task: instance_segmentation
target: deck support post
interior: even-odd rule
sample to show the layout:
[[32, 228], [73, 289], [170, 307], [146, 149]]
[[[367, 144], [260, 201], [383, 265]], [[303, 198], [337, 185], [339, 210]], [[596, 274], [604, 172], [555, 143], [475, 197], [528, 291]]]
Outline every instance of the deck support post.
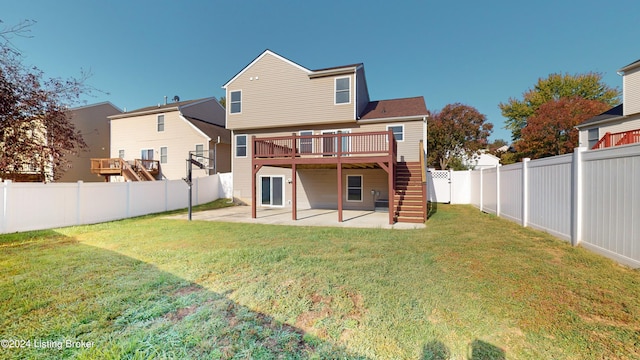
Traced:
[[388, 173], [388, 190], [389, 194], [388, 198], [389, 198], [388, 204], [389, 212], [389, 225], [394, 225], [394, 218], [395, 210], [394, 212], [395, 197], [394, 174], [394, 168], [393, 161], [390, 161], [387, 171]]
[[343, 185], [342, 178], [342, 164], [338, 161], [337, 168], [337, 185], [338, 207], [338, 222], [343, 222], [343, 208], [342, 189]]
[[297, 220], [297, 173], [296, 164], [295, 161], [292, 165], [292, 179], [291, 177], [292, 183], [291, 182], [292, 187], [292, 220]]

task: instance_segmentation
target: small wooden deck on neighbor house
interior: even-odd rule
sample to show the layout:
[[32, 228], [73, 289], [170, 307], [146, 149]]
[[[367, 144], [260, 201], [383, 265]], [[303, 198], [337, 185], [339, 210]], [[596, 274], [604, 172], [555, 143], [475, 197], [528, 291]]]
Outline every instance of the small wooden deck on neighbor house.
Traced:
[[[397, 143], [391, 131], [381, 131], [379, 132], [347, 133], [336, 132], [328, 134], [314, 135], [298, 135], [258, 138], [253, 136], [251, 140], [252, 147], [252, 217], [256, 218], [256, 175], [262, 166], [272, 166], [292, 169], [291, 181], [292, 185], [292, 219], [297, 220], [297, 169], [337, 169], [337, 194], [342, 194], [343, 185], [342, 174], [342, 169], [372, 169], [377, 168], [382, 169], [388, 174], [389, 206], [389, 224], [393, 224], [395, 220], [394, 201], [393, 197], [396, 191]], [[337, 195], [338, 221], [342, 223], [343, 196]]]
[[133, 181], [154, 181], [160, 172], [159, 161], [155, 160], [136, 159], [131, 162], [126, 161], [120, 158], [92, 158], [90, 172], [105, 177], [105, 181], [109, 182], [109, 176], [123, 176], [126, 180]]
[[640, 142], [640, 128], [635, 130], [626, 131], [622, 132], [614, 133], [607, 132], [592, 148], [592, 150], [601, 149], [615, 146], [626, 145], [632, 144]]

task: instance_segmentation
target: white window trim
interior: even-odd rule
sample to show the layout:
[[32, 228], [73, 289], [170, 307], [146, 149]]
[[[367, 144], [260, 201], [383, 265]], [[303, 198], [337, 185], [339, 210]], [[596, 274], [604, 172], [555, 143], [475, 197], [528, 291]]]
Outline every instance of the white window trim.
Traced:
[[[259, 198], [255, 199], [257, 203], [259, 201], [260, 206], [265, 207], [280, 208], [284, 208], [286, 203], [285, 182], [285, 175], [259, 175], [259, 185], [260, 189]], [[282, 178], [282, 205], [262, 204], [262, 178]], [[273, 190], [272, 192], [273, 185], [273, 181], [271, 184], [271, 195], [270, 193], [271, 204], [273, 201]]]
[[[298, 133], [299, 136], [304, 136], [314, 135], [314, 131], [312, 130], [300, 130]], [[301, 154], [312, 154], [314, 150], [314, 144], [316, 139], [315, 138], [311, 138], [311, 152], [309, 153], [302, 153], [300, 148], [300, 150], [299, 150]], [[312, 133], [310, 134], [305, 134], [303, 135], [303, 133]], [[300, 147], [302, 147], [301, 145]]]
[[147, 151], [151, 150], [152, 152], [153, 158], [147, 160], [156, 160], [155, 157], [155, 149], [153, 148], [140, 148], [140, 149], [139, 153], [138, 151], [139, 157], [138, 159], [142, 160], [142, 151]]
[[[352, 133], [351, 129], [329, 129], [325, 130], [321, 130], [321, 134], [328, 134], [335, 133], [337, 136], [337, 132], [340, 132], [344, 134], [350, 134]], [[352, 151], [351, 150], [351, 139], [347, 137], [348, 141], [348, 152]], [[322, 152], [324, 152], [324, 141], [322, 144]], [[343, 144], [339, 144], [340, 147]], [[346, 156], [348, 155], [344, 155], [342, 156]]]
[[[166, 127], [166, 118], [165, 114], [158, 114], [156, 118], [156, 132], [164, 132]], [[162, 126], [163, 124], [163, 129], [161, 130], [158, 129], [159, 121], [161, 115], [163, 119]]]
[[[347, 202], [357, 202], [362, 203], [364, 200], [364, 179], [363, 175], [359, 174], [347, 174], [345, 178], [345, 198]], [[349, 177], [360, 177], [360, 181], [361, 185], [360, 187], [361, 193], [361, 199], [359, 200], [349, 200]]]
[[[194, 155], [197, 161], [202, 163], [204, 154], [205, 154], [205, 148], [203, 143], [199, 143], [201, 144], [195, 144], [194, 147]], [[202, 155], [200, 156], [198, 156], [197, 152], [197, 148], [198, 146], [202, 146]]]
[[[168, 146], [161, 146], [159, 150], [159, 164], [167, 164], [168, 162], [169, 151], [168, 150]], [[166, 157], [167, 157], [167, 161], [163, 163], [162, 160], [162, 149], [165, 148], [167, 152]]]
[[[396, 142], [404, 142], [405, 140], [406, 135], [405, 128], [404, 124], [398, 124], [392, 125], [394, 124], [390, 124], [386, 125], [386, 130], [388, 131], [390, 127], [398, 127], [398, 126], [402, 128], [402, 140], [397, 140], [396, 138]], [[388, 142], [388, 137], [387, 140]], [[394, 136], [395, 138], [395, 135]]]
[[[352, 94], [352, 85], [351, 76], [348, 76], [344, 77], [338, 77], [334, 79], [334, 90], [333, 94], [334, 100], [334, 105], [347, 105], [351, 104]], [[344, 78], [348, 79], [349, 85], [349, 102], [339, 103], [336, 102], [337, 94], [337, 81], [340, 79], [346, 79]]]
[[[228, 103], [229, 115], [233, 115], [242, 114], [243, 107], [242, 102], [243, 104], [243, 100], [242, 89], [238, 89], [238, 90], [229, 91], [228, 102]], [[235, 92], [240, 92], [240, 111], [235, 113], [231, 111], [232, 107], [231, 94]]]
[[[235, 159], [236, 158], [247, 158], [249, 153], [249, 136], [246, 134], [236, 134], [234, 137], [234, 146], [233, 150]], [[245, 145], [246, 150], [245, 152], [245, 156], [238, 156], [237, 153], [237, 138], [239, 137], [244, 137], [246, 138]]]

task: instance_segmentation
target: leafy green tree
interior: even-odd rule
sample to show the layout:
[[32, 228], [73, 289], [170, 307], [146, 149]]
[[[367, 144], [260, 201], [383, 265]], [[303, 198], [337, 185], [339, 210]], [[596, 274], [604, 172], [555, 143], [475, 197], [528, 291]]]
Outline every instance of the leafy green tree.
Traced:
[[219, 100], [219, 103], [223, 106], [221, 107], [226, 108], [226, 96], [222, 96]]
[[540, 106], [551, 101], [556, 101], [566, 97], [570, 98], [577, 97], [589, 100], [596, 100], [604, 103], [611, 107], [618, 105], [620, 92], [617, 88], [612, 88], [602, 82], [602, 73], [589, 73], [572, 75], [555, 73], [550, 75], [545, 79], [540, 78], [533, 88], [524, 92], [522, 99], [509, 98], [508, 102], [499, 104], [502, 114], [506, 119], [506, 128], [512, 131], [512, 140], [519, 140], [522, 136], [522, 130], [527, 124], [530, 117], [534, 115]]
[[427, 145], [428, 157], [427, 161], [430, 166], [440, 169], [446, 169], [452, 167], [456, 159], [471, 158], [487, 145], [487, 139], [494, 125], [486, 121], [486, 117], [473, 107], [458, 103], [447, 105], [439, 112], [432, 115], [428, 123], [428, 140]]

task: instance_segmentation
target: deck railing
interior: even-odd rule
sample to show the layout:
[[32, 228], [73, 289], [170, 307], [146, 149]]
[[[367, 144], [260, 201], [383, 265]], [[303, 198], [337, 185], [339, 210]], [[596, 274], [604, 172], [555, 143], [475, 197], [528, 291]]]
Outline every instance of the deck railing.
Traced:
[[626, 145], [640, 142], [640, 129], [636, 129], [636, 130], [614, 133], [607, 132], [592, 148], [592, 150], [606, 148], [614, 146]]
[[258, 138], [252, 137], [253, 158], [287, 158], [357, 156], [395, 155], [397, 151], [397, 143], [391, 131], [381, 131], [379, 132], [347, 133], [338, 132], [329, 134], [313, 135], [298, 135]]

